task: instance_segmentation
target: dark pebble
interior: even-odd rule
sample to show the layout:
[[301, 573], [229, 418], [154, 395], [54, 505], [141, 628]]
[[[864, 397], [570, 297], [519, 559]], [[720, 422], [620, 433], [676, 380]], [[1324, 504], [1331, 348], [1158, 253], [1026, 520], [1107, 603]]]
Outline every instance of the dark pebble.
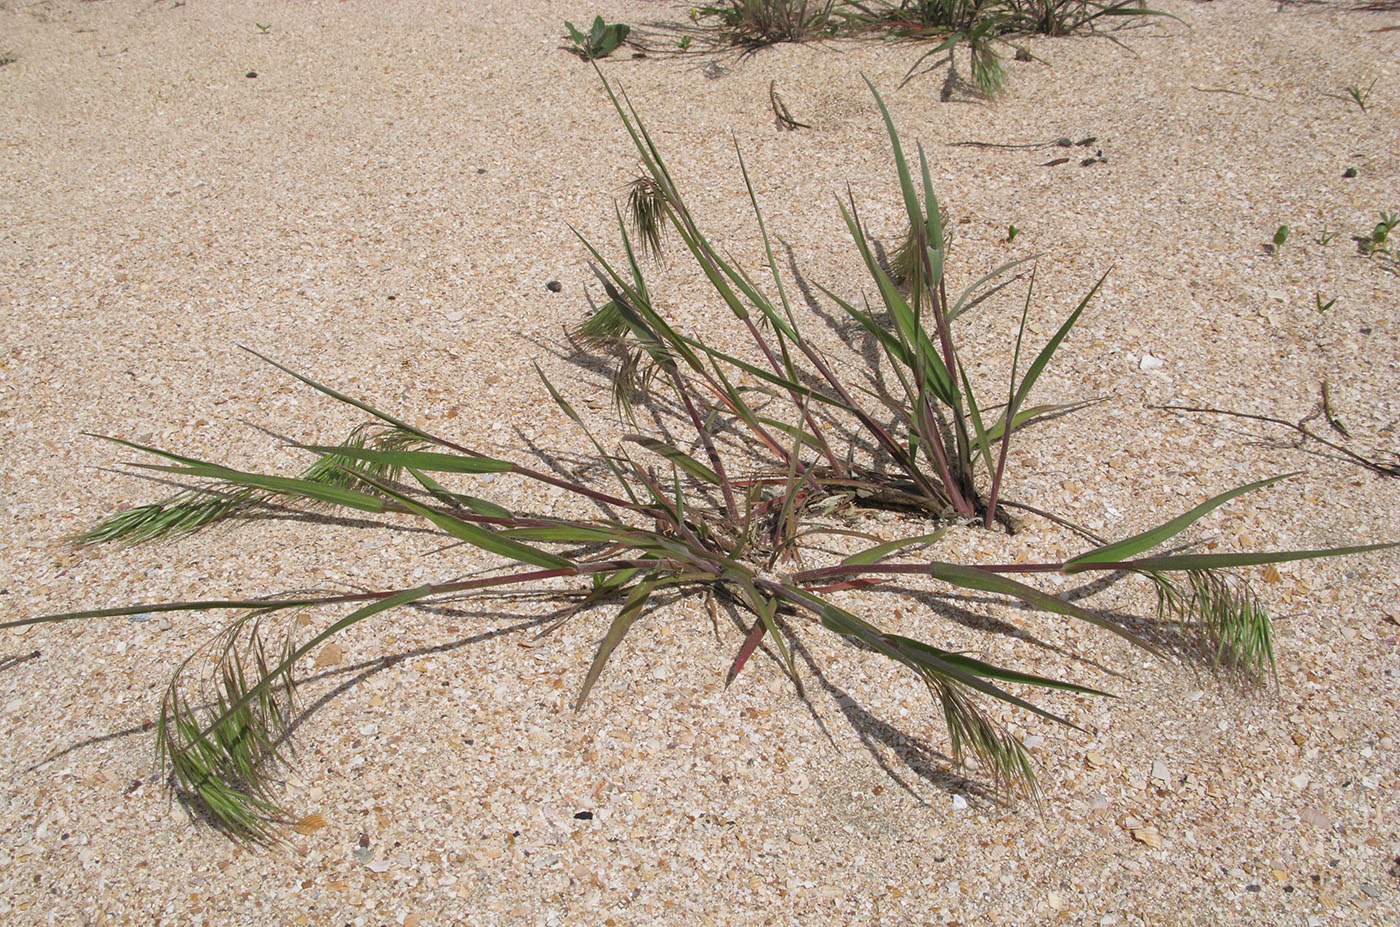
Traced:
[[[1367, 335], [1372, 334], [1372, 329], [1369, 327], [1360, 327], [1360, 333]], [[1386, 675], [1390, 675], [1390, 671], [1388, 670]], [[1343, 785], [1349, 785], [1350, 783], [1349, 781]]]
[[483, 175], [487, 173], [487, 170], [484, 168], [478, 168], [476, 172], [479, 175]]
[[562, 284], [556, 280], [550, 280], [545, 285], [547, 290], [551, 292], [557, 293], [562, 290]]
[[396, 294], [390, 294], [387, 298], [391, 301], [396, 300]]
[[245, 76], [250, 79], [254, 79], [258, 76], [256, 71], [248, 71]]
[[1358, 170], [1354, 167], [1348, 167], [1343, 174], [1343, 178], [1354, 178], [1358, 176]]
[[1254, 893], [1258, 893], [1261, 889], [1259, 884], [1250, 884], [1246, 886], [1246, 891]]
[[574, 818], [578, 820], [592, 820], [594, 816], [593, 812], [586, 810], [575, 812]]

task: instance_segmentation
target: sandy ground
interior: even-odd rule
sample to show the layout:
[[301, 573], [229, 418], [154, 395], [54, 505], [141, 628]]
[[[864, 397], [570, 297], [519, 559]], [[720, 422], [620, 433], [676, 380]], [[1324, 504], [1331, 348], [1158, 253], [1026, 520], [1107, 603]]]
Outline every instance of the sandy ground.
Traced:
[[[917, 682], [813, 628], [801, 634], [811, 673], [806, 703], [763, 656], [727, 691], [721, 678], [743, 634], [687, 599], [652, 614], [619, 651], [581, 714], [569, 708], [609, 614], [590, 613], [535, 650], [520, 647], [538, 604], [485, 601], [446, 616], [396, 612], [344, 636], [342, 663], [308, 669], [288, 803], [327, 822], [277, 852], [244, 850], [191, 820], [154, 773], [150, 725], [173, 668], [219, 621], [201, 614], [0, 631], [0, 919], [11, 924], [1281, 924], [1395, 924], [1400, 916], [1399, 554], [1387, 553], [1250, 574], [1278, 619], [1279, 689], [1253, 696], [1051, 619], [985, 607], [1026, 633], [985, 633], [949, 621], [927, 600], [871, 599], [893, 628], [1114, 691], [1116, 700], [1045, 696], [1086, 733], [999, 711], [1033, 750], [1045, 793], [1041, 804], [991, 802], [949, 760], [943, 727]], [[301, 466], [284, 441], [335, 441], [356, 420], [236, 347], [248, 345], [419, 422], [485, 448], [585, 449], [535, 381], [535, 361], [606, 427], [606, 383], [563, 357], [561, 333], [597, 294], [572, 226], [616, 255], [612, 208], [637, 163], [591, 69], [560, 49], [563, 20], [683, 21], [681, 3], [98, 2], [2, 0], [0, 11], [0, 285], [0, 621], [84, 607], [297, 589], [389, 586], [473, 571], [489, 561], [416, 535], [282, 520], [233, 525], [165, 545], [70, 552], [60, 539], [159, 489], [114, 469], [129, 456], [83, 433], [111, 434], [279, 473]], [[1400, 15], [1332, 3], [1161, 1], [1178, 18], [1106, 40], [1032, 40], [996, 104], [941, 98], [943, 68], [899, 85], [921, 48], [877, 42], [784, 46], [753, 54], [605, 61], [643, 114], [711, 235], [753, 269], [762, 258], [733, 151], [737, 140], [774, 229], [805, 276], [853, 297], [868, 289], [834, 202], [850, 182], [876, 237], [900, 233], [889, 151], [863, 73], [885, 93], [907, 141], [922, 140], [958, 236], [955, 281], [1040, 251], [1033, 333], [1042, 339], [1106, 269], [1109, 281], [1037, 392], [1041, 401], [1099, 396], [1109, 401], [1028, 433], [1013, 453], [1009, 494], [1124, 536], [1237, 483], [1299, 469], [1299, 477], [1213, 514], [1191, 537], [1249, 550], [1400, 538], [1400, 485], [1260, 424], [1155, 411], [1172, 401], [1303, 418], [1326, 382], [1356, 451], [1383, 458], [1399, 449], [1400, 276], [1355, 248], [1383, 211], [1400, 209]], [[1016, 537], [959, 529], [946, 542], [947, 557], [1067, 556], [1074, 537], [1034, 518]], [[1004, 370], [1022, 294], [1014, 288], [960, 324], [978, 377]], [[657, 273], [684, 325], [722, 341], [734, 332], [680, 265]], [[1044, 166], [1058, 151], [954, 147], [955, 141], [1035, 142], [1096, 135], [1105, 163]], [[1092, 603], [1147, 613], [1151, 593], [1125, 583]], [[767, 99], [773, 81], [806, 130], [779, 131]], [[1367, 111], [1337, 95], [1376, 80]], [[1284, 223], [1293, 233], [1277, 257], [1262, 247]], [[656, 27], [638, 36], [660, 48], [676, 38]], [[917, 530], [884, 517], [870, 530]]]

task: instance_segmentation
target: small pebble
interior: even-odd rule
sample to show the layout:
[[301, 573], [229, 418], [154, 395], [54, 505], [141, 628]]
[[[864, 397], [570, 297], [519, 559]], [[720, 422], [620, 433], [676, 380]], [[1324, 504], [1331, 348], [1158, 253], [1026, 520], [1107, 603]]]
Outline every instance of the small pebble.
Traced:
[[254, 79], [258, 76], [256, 71], [250, 71], [246, 73], [245, 77], [249, 79]]
[[547, 290], [554, 293], [559, 293], [562, 289], [562, 284], [556, 280], [550, 280], [545, 285]]
[[1135, 840], [1147, 846], [1152, 849], [1161, 849], [1163, 845], [1163, 841], [1156, 827], [1152, 826], [1147, 826], [1131, 830], [1131, 835]]
[[303, 835], [309, 835], [326, 826], [327, 822], [324, 816], [318, 813], [313, 813], [302, 818], [294, 825], [293, 830], [297, 833]]
[[1354, 167], [1348, 167], [1343, 174], [1343, 178], [1354, 178], [1358, 176], [1358, 170]]
[[952, 806], [953, 810], [963, 810], [967, 808], [967, 800], [961, 795], [956, 794], [952, 796]]

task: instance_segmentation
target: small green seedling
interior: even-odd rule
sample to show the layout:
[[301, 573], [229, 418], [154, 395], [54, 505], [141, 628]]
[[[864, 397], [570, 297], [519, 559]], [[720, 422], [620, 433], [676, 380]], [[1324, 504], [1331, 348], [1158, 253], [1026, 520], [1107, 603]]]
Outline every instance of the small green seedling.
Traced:
[[590, 60], [607, 57], [625, 42], [630, 30], [630, 26], [622, 23], [606, 23], [601, 16], [597, 16], [587, 34], [581, 32], [570, 22], [566, 21], [565, 25], [574, 46], [571, 50], [585, 60]]
[[1319, 290], [1315, 295], [1317, 311], [1321, 314], [1325, 313], [1331, 309], [1337, 301], [1336, 297], [1329, 300], [1324, 303], [1322, 294]]
[[1387, 269], [1400, 275], [1400, 244], [1391, 245], [1390, 234], [1400, 222], [1400, 214], [1381, 212], [1381, 218], [1368, 237], [1356, 237], [1361, 253], [1373, 256], [1379, 255], [1388, 261]]
[[1271, 244], [1264, 247], [1277, 258], [1282, 248], [1290, 236], [1291, 230], [1287, 225], [1280, 225], [1273, 235]]
[[1362, 242], [1362, 250], [1368, 253], [1384, 252], [1389, 239], [1389, 234], [1400, 222], [1400, 214], [1381, 212], [1381, 220], [1374, 228], [1369, 237]]
[[269, 32], [271, 28], [270, 24], [266, 25], [254, 22], [255, 27], [259, 30], [259, 34], [265, 35]]
[[1374, 78], [1364, 90], [1358, 85], [1349, 85], [1344, 88], [1348, 98], [1353, 102], [1364, 112], [1368, 110], [1368, 105], [1372, 90], [1377, 82]]
[[1014, 241], [1017, 236], [1019, 235], [1021, 230], [1013, 224], [1008, 226], [1007, 235], [1005, 240], [1008, 244]]
[[692, 42], [692, 36], [686, 35], [680, 38], [677, 42], [677, 47], [679, 51], [684, 52], [690, 49]]
[[1336, 237], [1336, 233], [1325, 226], [1320, 234], [1318, 240], [1319, 244], [1325, 247]]

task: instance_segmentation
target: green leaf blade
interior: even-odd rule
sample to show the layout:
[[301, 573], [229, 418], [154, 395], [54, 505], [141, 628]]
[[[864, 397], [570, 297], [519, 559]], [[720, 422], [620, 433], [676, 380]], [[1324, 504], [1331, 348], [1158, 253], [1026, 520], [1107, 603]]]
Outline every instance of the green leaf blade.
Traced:
[[1062, 572], [1069, 574], [1079, 572], [1085, 565], [1121, 561], [1131, 558], [1137, 554], [1162, 544], [1217, 508], [1239, 496], [1295, 476], [1297, 472], [1264, 479], [1240, 486], [1212, 498], [1181, 515], [1157, 527], [1125, 539], [1105, 545], [1070, 559], [1064, 565]]

